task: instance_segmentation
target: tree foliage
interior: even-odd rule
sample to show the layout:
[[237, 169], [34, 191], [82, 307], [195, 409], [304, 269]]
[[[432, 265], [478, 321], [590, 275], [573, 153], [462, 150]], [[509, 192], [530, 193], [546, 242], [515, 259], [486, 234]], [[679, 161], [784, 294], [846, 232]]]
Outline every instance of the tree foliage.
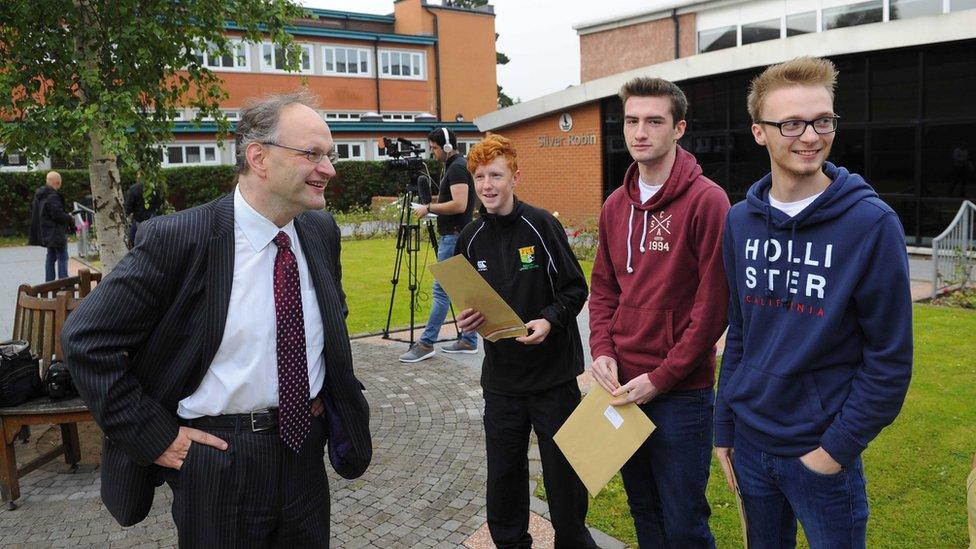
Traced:
[[289, 69], [297, 70], [299, 51], [286, 30], [288, 22], [305, 16], [305, 10], [285, 0], [34, 0], [6, 3], [0, 14], [0, 90], [0, 115], [6, 122], [0, 126], [0, 142], [9, 149], [20, 151], [33, 161], [51, 155], [88, 162], [96, 211], [96, 224], [104, 265], [110, 270], [126, 251], [118, 163], [142, 170], [149, 187], [160, 180], [158, 144], [172, 139], [172, 122], [177, 108], [188, 107], [198, 109], [198, 119], [213, 117], [222, 135], [230, 126], [218, 107], [227, 96], [219, 76], [205, 67], [199, 52], [207, 51], [215, 55], [235, 55], [227, 28], [237, 29], [244, 39], [255, 42], [268, 39], [286, 50]]

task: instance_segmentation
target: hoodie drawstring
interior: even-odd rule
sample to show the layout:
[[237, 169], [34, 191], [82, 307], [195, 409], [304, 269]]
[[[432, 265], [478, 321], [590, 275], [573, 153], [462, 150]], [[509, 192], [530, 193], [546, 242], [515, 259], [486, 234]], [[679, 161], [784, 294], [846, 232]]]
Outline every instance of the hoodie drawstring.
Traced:
[[627, 258], [626, 269], [628, 273], [633, 273], [633, 268], [631, 264], [632, 260], [632, 246], [631, 242], [632, 236], [632, 223], [635, 209], [633, 203], [631, 206], [628, 224], [627, 249]]
[[643, 231], [641, 234], [640, 247], [640, 251], [642, 254], [646, 252], [645, 243], [645, 238], [647, 234], [647, 221], [648, 211], [644, 209], [643, 224]]

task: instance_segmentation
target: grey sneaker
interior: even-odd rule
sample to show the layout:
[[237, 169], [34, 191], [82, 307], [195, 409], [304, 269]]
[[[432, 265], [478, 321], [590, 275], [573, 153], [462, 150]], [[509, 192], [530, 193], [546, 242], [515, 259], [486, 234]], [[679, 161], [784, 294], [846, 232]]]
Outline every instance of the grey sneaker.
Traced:
[[431, 357], [434, 356], [435, 352], [433, 346], [417, 342], [405, 353], [400, 356], [398, 361], [406, 363], [416, 363]]
[[457, 340], [449, 345], [442, 347], [440, 351], [447, 353], [477, 354], [478, 350], [476, 346], [468, 343], [462, 340]]

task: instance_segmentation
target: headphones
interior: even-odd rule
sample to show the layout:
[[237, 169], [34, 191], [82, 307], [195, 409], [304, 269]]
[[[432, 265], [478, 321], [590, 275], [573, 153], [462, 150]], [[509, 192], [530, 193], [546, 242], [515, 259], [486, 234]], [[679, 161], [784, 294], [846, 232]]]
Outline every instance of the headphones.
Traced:
[[445, 139], [445, 143], [442, 147], [442, 149], [445, 153], [450, 154], [454, 149], [451, 143], [448, 130], [446, 127], [442, 127], [442, 131]]

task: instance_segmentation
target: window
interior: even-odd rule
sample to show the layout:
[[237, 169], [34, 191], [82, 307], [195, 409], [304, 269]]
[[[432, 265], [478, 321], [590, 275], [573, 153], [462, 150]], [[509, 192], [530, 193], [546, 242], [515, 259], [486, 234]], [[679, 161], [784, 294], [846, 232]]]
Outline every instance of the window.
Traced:
[[923, 16], [942, 14], [943, 10], [943, 4], [942, 0], [889, 0], [889, 20], [904, 19]]
[[779, 18], [747, 24], [742, 25], [742, 45], [781, 38], [780, 27], [781, 20]]
[[424, 52], [402, 51], [382, 50], [379, 55], [380, 59], [381, 75], [388, 78], [397, 78], [423, 80], [426, 78], [425, 72], [426, 56]]
[[29, 165], [25, 156], [17, 151], [7, 151], [3, 149], [0, 149], [0, 170], [7, 171], [23, 171], [28, 169]]
[[329, 75], [339, 75], [370, 76], [372, 52], [368, 49], [333, 46], [324, 46], [322, 50], [323, 60], [323, 73]]
[[415, 118], [415, 114], [405, 113], [384, 113], [382, 116], [384, 122], [399, 122], [404, 121], [409, 122], [413, 122]]
[[216, 164], [221, 163], [216, 144], [198, 144], [170, 144], [165, 147], [162, 161], [162, 165], [167, 167], [191, 165], [197, 165]]
[[737, 45], [736, 26], [728, 26], [714, 29], [699, 31], [698, 35], [699, 53], [703, 53], [723, 49], [734, 47]]
[[335, 145], [339, 160], [365, 160], [365, 147], [364, 142], [336, 142]]
[[203, 52], [195, 52], [195, 55], [200, 65], [216, 70], [249, 70], [250, 66], [250, 49], [248, 44], [239, 40], [230, 40], [228, 46], [230, 52], [222, 55], [218, 54], [214, 46]]
[[789, 37], [809, 33], [817, 32], [817, 13], [814, 11], [802, 13], [787, 15], [786, 20], [786, 36]]
[[976, 8], [976, 0], [950, 0], [950, 11], [960, 11], [968, 9], [972, 9]]
[[361, 113], [345, 112], [325, 112], [324, 115], [326, 121], [356, 121], [360, 120]]
[[[285, 72], [285, 53], [281, 47], [269, 42], [262, 43], [262, 59], [261, 66], [262, 70], [276, 72]], [[298, 73], [310, 73], [312, 69], [312, 46], [307, 44], [299, 44], [301, 51], [301, 57], [299, 69]]]
[[458, 149], [461, 155], [466, 156], [472, 147], [480, 141], [478, 140], [458, 140]]
[[824, 9], [822, 13], [824, 30], [854, 26], [872, 23], [881, 22], [883, 18], [883, 0], [871, 0], [871, 1], [848, 5], [839, 6], [831, 8]]
[[[238, 121], [240, 116], [239, 111], [235, 110], [222, 110], [226, 119], [229, 121]], [[211, 116], [205, 116], [200, 120], [206, 122], [211, 122], [215, 119]], [[200, 111], [196, 111], [193, 116], [195, 116]]]

